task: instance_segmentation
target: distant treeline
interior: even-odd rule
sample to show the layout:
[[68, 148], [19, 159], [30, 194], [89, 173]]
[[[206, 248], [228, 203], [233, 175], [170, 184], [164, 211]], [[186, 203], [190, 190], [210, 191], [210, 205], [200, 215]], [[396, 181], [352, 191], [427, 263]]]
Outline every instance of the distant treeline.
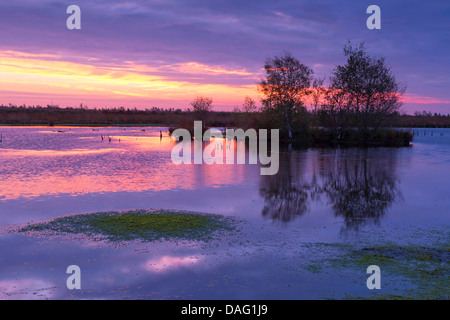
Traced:
[[[174, 127], [192, 126], [192, 122], [197, 119], [196, 113], [190, 110], [184, 110], [172, 108], [164, 109], [155, 107], [142, 110], [126, 107], [103, 109], [92, 109], [81, 106], [76, 108], [72, 107], [61, 108], [56, 106], [19, 106], [11, 105], [7, 106], [1, 105], [0, 110], [0, 125], [46, 125], [50, 126], [69, 125], [97, 126], [132, 125], [146, 126], [155, 125]], [[450, 128], [450, 114], [445, 115], [423, 111], [410, 115], [395, 113], [387, 120], [388, 127], [397, 128]], [[207, 118], [208, 126], [215, 127], [242, 127], [242, 119], [246, 122], [262, 117], [260, 112], [249, 113], [236, 111], [210, 111]], [[310, 117], [314, 117], [311, 112]]]
[[437, 113], [425, 112], [420, 113], [417, 112], [413, 115], [395, 115], [390, 121], [392, 127], [413, 128], [450, 128], [450, 114], [444, 115]]
[[[153, 125], [170, 126], [174, 126], [194, 118], [192, 112], [179, 109], [162, 109], [154, 107], [149, 109], [141, 110], [134, 108], [133, 109], [122, 107], [118, 108], [96, 109], [87, 108], [82, 105], [76, 108], [72, 107], [61, 108], [56, 106], [18, 106], [11, 105], [7, 106], [0, 106], [0, 125], [47, 125], [51, 126], [68, 125], [99, 126], [112, 126], [116, 125], [125, 126], [137, 125], [142, 126]], [[231, 112], [212, 112], [212, 120], [217, 119], [219, 125], [231, 125]]]

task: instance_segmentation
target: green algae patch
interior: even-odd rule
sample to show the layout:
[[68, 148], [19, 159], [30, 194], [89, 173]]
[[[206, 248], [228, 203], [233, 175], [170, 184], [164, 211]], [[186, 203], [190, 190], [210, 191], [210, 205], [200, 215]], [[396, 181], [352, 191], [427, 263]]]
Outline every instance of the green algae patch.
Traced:
[[[323, 294], [322, 298], [326, 299], [361, 300], [450, 300], [450, 247], [446, 237], [441, 238], [439, 234], [429, 231], [439, 237], [428, 236], [427, 244], [407, 241], [401, 244], [387, 241], [375, 244], [362, 240], [358, 242], [330, 243], [320, 243], [305, 245], [312, 258], [300, 267], [309, 276], [314, 277], [321, 281], [335, 281], [343, 288], [340, 293], [332, 292]], [[381, 289], [370, 290], [365, 283], [372, 274], [367, 272], [367, 268], [372, 265], [377, 265], [381, 271]]]
[[88, 236], [97, 237], [99, 236], [111, 241], [124, 241], [141, 240], [145, 241], [168, 240], [181, 240], [208, 241], [218, 236], [219, 234], [229, 232], [235, 229], [236, 220], [232, 218], [209, 214], [163, 210], [135, 210], [124, 212], [102, 212], [86, 214], [81, 214], [62, 217], [46, 222], [30, 224], [17, 230], [19, 232], [25, 232], [47, 234], [83, 234]]
[[352, 250], [339, 259], [330, 259], [329, 261], [334, 268], [339, 269], [353, 270], [355, 274], [361, 273], [370, 265], [376, 265], [380, 267], [381, 271], [381, 279], [382, 286], [381, 290], [373, 290], [369, 297], [360, 297], [347, 295], [345, 299], [409, 300], [413, 299], [426, 300], [446, 300], [450, 299], [450, 247], [447, 245], [437, 247], [386, 245], [388, 246], [377, 246], [365, 247], [360, 249]]

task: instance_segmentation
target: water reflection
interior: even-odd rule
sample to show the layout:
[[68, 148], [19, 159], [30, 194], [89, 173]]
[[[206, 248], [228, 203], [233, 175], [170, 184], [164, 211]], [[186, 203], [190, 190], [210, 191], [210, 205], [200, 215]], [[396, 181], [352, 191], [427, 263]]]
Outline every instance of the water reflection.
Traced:
[[345, 150], [331, 150], [310, 152], [306, 158], [306, 153], [297, 153], [289, 152], [280, 154], [280, 173], [274, 176], [261, 176], [260, 193], [264, 198], [265, 203], [262, 215], [274, 220], [288, 221], [306, 213], [313, 203], [326, 202], [333, 211], [335, 216], [343, 219], [344, 223], [343, 231], [358, 231], [360, 227], [370, 223], [378, 224], [396, 199], [401, 199], [402, 195], [398, 188], [397, 169], [397, 155], [396, 150], [386, 151], [382, 149], [362, 150], [349, 149]]
[[234, 183], [241, 183], [246, 175], [244, 166], [218, 165], [175, 165], [171, 159], [171, 151], [176, 143], [162, 134], [161, 128], [148, 128], [144, 130], [136, 130], [117, 128], [101, 128], [99, 132], [86, 128], [72, 128], [69, 136], [64, 133], [56, 133], [35, 128], [7, 128], [2, 130], [7, 138], [0, 146], [0, 201], [19, 199], [34, 199], [45, 197], [57, 197], [63, 195], [77, 196], [97, 193], [101, 194], [119, 192], [139, 192], [150, 191], [154, 192], [177, 189], [187, 189], [191, 190], [207, 187], [212, 187]]
[[322, 175], [324, 188], [323, 189], [332, 204], [335, 216], [344, 218], [346, 229], [357, 230], [362, 226], [368, 223], [379, 223], [380, 218], [384, 216], [389, 208], [393, 203], [401, 194], [397, 187], [396, 168], [396, 155], [394, 151], [385, 153], [383, 158], [377, 159], [372, 159], [369, 150], [362, 150], [351, 157], [339, 156], [333, 159], [333, 162]]
[[46, 299], [50, 299], [54, 298], [55, 285], [48, 281], [40, 279], [30, 278], [20, 279], [14, 278], [0, 281], [0, 300], [29, 300]]
[[171, 271], [171, 270], [180, 268], [198, 267], [197, 265], [204, 257], [187, 256], [183, 257], [164, 255], [164, 256], [156, 258], [151, 259], [145, 262], [144, 267], [143, 265], [144, 270], [154, 273], [158, 273]]
[[269, 176], [262, 176], [260, 188], [260, 194], [265, 200], [264, 207], [262, 211], [262, 215], [274, 220], [280, 220], [286, 222], [291, 220], [295, 217], [303, 215], [307, 210], [309, 193], [309, 186], [304, 183], [304, 159], [295, 157], [291, 152], [286, 154], [280, 154], [280, 166], [278, 174]]
[[[273, 220], [288, 222], [307, 213], [307, 219], [312, 216], [320, 223], [322, 217], [316, 218], [318, 212], [334, 213], [337, 220], [343, 220], [347, 229], [357, 230], [366, 223], [378, 223], [395, 201], [401, 196], [397, 189], [397, 161], [401, 157], [398, 149], [376, 149], [360, 150], [354, 149], [289, 151], [280, 153], [279, 171], [276, 175], [260, 176], [260, 166], [249, 164], [250, 156], [247, 152], [244, 164], [187, 164], [177, 165], [172, 162], [171, 151], [177, 143], [168, 137], [161, 128], [136, 129], [132, 128], [100, 128], [95, 131], [90, 128], [72, 128], [64, 133], [47, 132], [41, 128], [2, 128], [4, 140], [0, 146], [0, 206], [0, 213], [23, 210], [25, 216], [39, 207], [46, 213], [53, 204], [53, 214], [77, 213], [66, 209], [86, 202], [82, 210], [90, 212], [106, 208], [117, 209], [154, 206], [237, 215], [245, 218], [262, 217]], [[233, 141], [230, 145], [236, 163], [239, 146]], [[214, 153], [226, 157], [227, 146], [214, 149]], [[190, 145], [192, 157], [194, 148], [191, 141], [185, 141]], [[6, 220], [20, 215], [3, 215]], [[210, 144], [203, 142], [201, 152]], [[101, 136], [113, 138], [103, 140]]]

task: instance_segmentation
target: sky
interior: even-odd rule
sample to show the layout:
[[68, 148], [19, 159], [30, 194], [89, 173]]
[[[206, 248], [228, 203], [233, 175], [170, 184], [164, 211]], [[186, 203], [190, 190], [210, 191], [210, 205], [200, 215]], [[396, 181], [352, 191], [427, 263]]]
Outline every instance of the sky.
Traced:
[[[424, 110], [446, 114], [450, 113], [450, 2], [446, 0], [439, 1], [395, 0], [306, 1], [302, 0], [132, 0], [128, 1], [108, 0], [0, 0], [0, 104], [79, 106], [81, 102], [89, 107], [105, 108], [122, 106], [141, 109], [154, 107], [186, 109], [196, 96], [213, 97], [215, 110], [231, 110], [236, 106], [241, 106], [247, 95], [258, 101], [257, 82], [264, 77], [263, 65], [266, 59], [287, 51], [314, 70], [315, 77], [328, 79], [336, 66], [344, 63], [343, 46], [349, 41], [354, 43], [365, 42], [368, 54], [384, 57], [399, 82], [407, 85], [402, 111], [409, 114]], [[369, 30], [366, 25], [367, 7], [374, 4], [381, 8], [381, 29]], [[69, 5], [78, 5], [81, 10], [81, 30], [69, 30], [65, 24], [70, 15], [66, 11]]]

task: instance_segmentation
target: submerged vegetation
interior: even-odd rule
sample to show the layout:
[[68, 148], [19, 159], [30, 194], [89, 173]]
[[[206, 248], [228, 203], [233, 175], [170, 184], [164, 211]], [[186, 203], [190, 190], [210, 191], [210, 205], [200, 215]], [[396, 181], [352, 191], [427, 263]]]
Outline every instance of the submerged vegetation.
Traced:
[[449, 245], [425, 246], [413, 246], [392, 244], [369, 246], [358, 248], [342, 244], [322, 244], [326, 246], [333, 246], [343, 253], [339, 258], [335, 258], [319, 260], [317, 264], [308, 265], [307, 270], [314, 273], [320, 273], [329, 268], [336, 271], [343, 270], [348, 273], [360, 274], [362, 278], [357, 280], [363, 283], [368, 276], [364, 273], [368, 266], [373, 265], [379, 266], [381, 270], [381, 290], [373, 290], [369, 297], [346, 294], [345, 299], [409, 300], [450, 300], [450, 249]]
[[215, 215], [185, 212], [178, 212], [163, 210], [135, 210], [124, 212], [102, 212], [87, 214], [81, 214], [62, 217], [46, 222], [30, 224], [19, 229], [18, 232], [44, 232], [52, 234], [82, 234], [93, 237], [100, 236], [112, 241], [124, 241], [141, 240], [145, 241], [168, 240], [191, 240], [206, 241], [212, 239], [217, 232], [224, 231], [230, 231], [234, 229], [234, 221], [230, 218]]
[[450, 299], [450, 281], [449, 277], [450, 269], [450, 247], [422, 247], [400, 246], [379, 246], [364, 248], [353, 253], [355, 259], [352, 261], [348, 260], [343, 263], [366, 266], [370, 264], [375, 264], [380, 266], [386, 275], [382, 279], [386, 279], [398, 277], [398, 279], [386, 285], [401, 289], [401, 282], [408, 282], [416, 287], [414, 289], [410, 289], [401, 294], [394, 294], [386, 296], [380, 295], [378, 299], [417, 299], [446, 300]]

